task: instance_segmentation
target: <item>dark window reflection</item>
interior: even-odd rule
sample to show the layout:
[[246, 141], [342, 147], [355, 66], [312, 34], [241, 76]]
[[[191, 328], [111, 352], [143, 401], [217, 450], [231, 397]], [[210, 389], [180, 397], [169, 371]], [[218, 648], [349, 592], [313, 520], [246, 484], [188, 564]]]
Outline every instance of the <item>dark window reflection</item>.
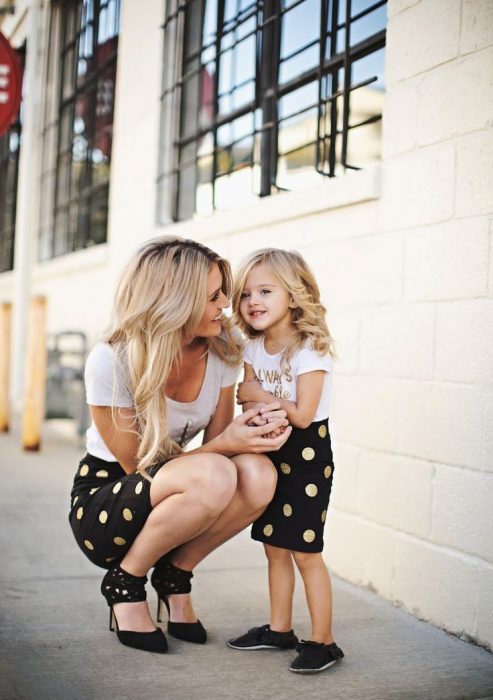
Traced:
[[173, 72], [164, 67], [162, 104], [161, 219], [181, 219], [220, 208], [233, 208], [280, 190], [309, 186], [350, 169], [358, 169], [380, 159], [382, 105], [384, 92], [384, 58], [386, 14], [386, 0], [192, 0], [183, 7], [177, 0], [167, 0], [165, 23], [165, 57], [182, 55], [182, 62]]
[[[52, 7], [50, 35], [60, 35], [60, 52], [57, 60], [51, 58], [48, 68], [47, 83], [59, 76], [59, 103], [51, 122], [49, 113], [45, 115], [43, 170], [42, 185], [46, 201], [52, 204], [42, 207], [40, 238], [40, 257], [44, 259], [106, 241], [108, 194], [110, 173], [120, 6], [120, 0], [71, 0]], [[56, 157], [52, 159], [53, 139]]]

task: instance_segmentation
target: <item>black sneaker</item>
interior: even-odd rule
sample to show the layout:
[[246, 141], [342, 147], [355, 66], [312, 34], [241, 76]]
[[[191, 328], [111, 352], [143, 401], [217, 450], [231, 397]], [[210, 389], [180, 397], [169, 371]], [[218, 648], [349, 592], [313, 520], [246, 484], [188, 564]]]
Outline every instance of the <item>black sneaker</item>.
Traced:
[[293, 631], [283, 632], [278, 632], [271, 630], [269, 625], [263, 625], [263, 626], [250, 629], [247, 633], [237, 638], [227, 641], [228, 646], [233, 649], [244, 650], [273, 649], [292, 649], [296, 648], [298, 640]]
[[289, 670], [298, 673], [314, 673], [322, 671], [328, 668], [344, 657], [342, 650], [334, 643], [327, 645], [311, 641], [302, 640], [295, 648], [299, 653], [292, 663]]

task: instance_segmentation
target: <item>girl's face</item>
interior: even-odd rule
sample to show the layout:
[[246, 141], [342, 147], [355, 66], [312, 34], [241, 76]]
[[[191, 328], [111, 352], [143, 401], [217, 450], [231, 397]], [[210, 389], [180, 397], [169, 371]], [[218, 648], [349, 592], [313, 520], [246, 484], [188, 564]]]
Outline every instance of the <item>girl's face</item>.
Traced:
[[259, 264], [249, 272], [241, 295], [240, 306], [240, 314], [245, 323], [255, 330], [263, 332], [267, 330], [278, 329], [287, 330], [291, 324], [290, 308], [294, 308], [294, 304], [287, 290], [281, 285], [269, 266], [264, 264]]
[[223, 279], [218, 265], [214, 263], [209, 273], [207, 284], [207, 299], [204, 313], [195, 334], [198, 337], [211, 337], [218, 336], [221, 332], [221, 323], [219, 319], [222, 313], [223, 309], [228, 307], [230, 302], [222, 290]]

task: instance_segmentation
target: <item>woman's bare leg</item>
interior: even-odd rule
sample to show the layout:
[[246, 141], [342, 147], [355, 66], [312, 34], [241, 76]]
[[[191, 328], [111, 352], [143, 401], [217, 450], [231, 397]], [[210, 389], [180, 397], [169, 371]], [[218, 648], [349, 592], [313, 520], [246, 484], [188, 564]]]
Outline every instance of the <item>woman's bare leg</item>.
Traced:
[[[261, 514], [272, 499], [277, 481], [277, 474], [271, 461], [264, 455], [245, 454], [231, 458], [237, 469], [237, 489], [232, 499], [218, 518], [201, 534], [182, 545], [173, 553], [172, 562], [177, 566], [190, 571], [211, 552], [249, 525]], [[171, 620], [179, 622], [189, 622], [195, 619], [189, 593], [169, 597], [171, 612]]]
[[291, 551], [286, 549], [264, 544], [265, 552], [268, 560], [269, 566], [270, 626], [272, 630], [279, 632], [286, 632], [292, 630], [292, 607], [295, 584], [294, 568]]
[[[151, 485], [150, 496], [153, 508], [145, 524], [121, 563], [123, 569], [136, 576], [145, 575], [154, 563], [164, 554], [179, 545], [198, 535], [210, 526], [224, 510], [234, 494], [237, 480], [235, 467], [229, 459], [220, 455], [189, 455], [173, 460], [157, 473]], [[121, 603], [114, 606], [120, 630], [149, 631], [155, 629], [146, 602], [140, 603]]]

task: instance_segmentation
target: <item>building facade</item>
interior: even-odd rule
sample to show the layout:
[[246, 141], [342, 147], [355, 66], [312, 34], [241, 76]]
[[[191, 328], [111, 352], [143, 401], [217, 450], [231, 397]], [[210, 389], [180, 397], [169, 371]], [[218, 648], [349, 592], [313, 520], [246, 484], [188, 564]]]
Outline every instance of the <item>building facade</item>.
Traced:
[[[0, 15], [0, 28], [15, 47], [26, 52], [22, 116], [8, 138], [17, 169], [15, 229], [1, 228], [0, 300], [14, 302], [12, 398], [20, 406], [27, 302], [34, 293], [47, 296], [49, 331], [82, 330], [95, 342], [108, 322], [115, 280], [135, 246], [153, 235], [172, 233], [201, 240], [236, 264], [247, 252], [266, 245], [296, 248], [307, 258], [319, 280], [338, 352], [331, 420], [336, 462], [333, 499], [327, 523], [326, 560], [335, 573], [460, 636], [493, 648], [493, 536], [489, 522], [493, 497], [493, 367], [490, 348], [493, 337], [493, 4], [487, 0], [373, 0], [331, 1], [169, 0], [77, 0], [41, 3], [17, 0], [14, 13]], [[5, 136], [0, 154], [0, 194], [5, 183]], [[14, 243], [12, 266], [5, 247]]]

